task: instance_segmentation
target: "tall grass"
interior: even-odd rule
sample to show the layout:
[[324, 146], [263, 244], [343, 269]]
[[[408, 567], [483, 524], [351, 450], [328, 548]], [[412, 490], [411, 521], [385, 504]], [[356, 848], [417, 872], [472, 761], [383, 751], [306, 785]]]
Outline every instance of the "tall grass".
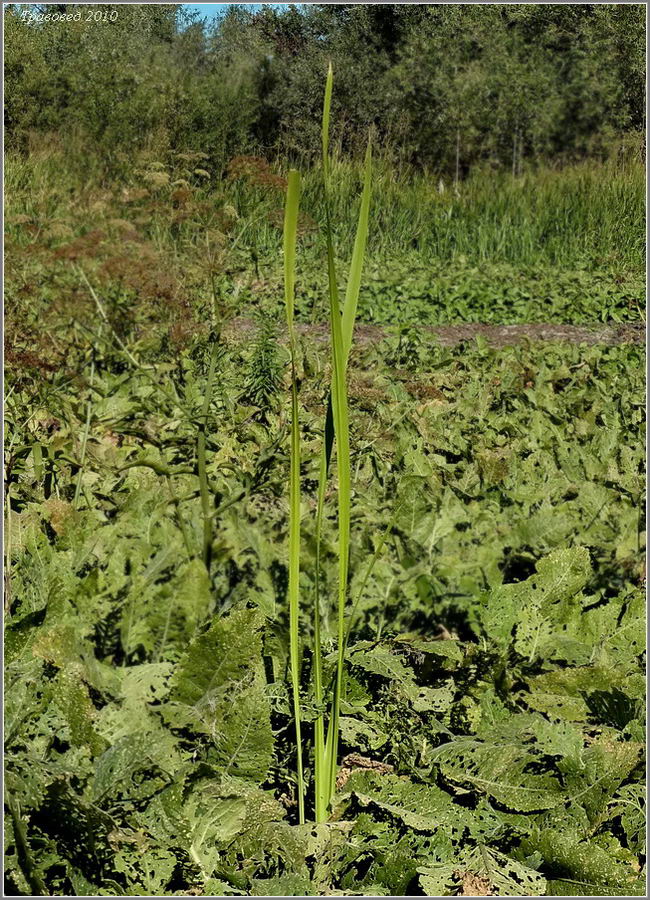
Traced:
[[[469, 264], [485, 261], [510, 263], [514, 265], [570, 267], [609, 261], [631, 268], [645, 267], [645, 174], [642, 166], [586, 163], [556, 169], [542, 169], [514, 177], [509, 173], [476, 172], [460, 183], [457, 195], [450, 181], [441, 188], [438, 176], [406, 169], [396, 174], [381, 157], [374, 162], [374, 192], [377, 199], [370, 216], [370, 256], [389, 256], [416, 250], [420, 259], [454, 260], [464, 256]], [[348, 252], [354, 240], [354, 227], [347, 212], [356, 201], [356, 186], [362, 176], [361, 164], [340, 158], [329, 165], [332, 186], [329, 200], [336, 244], [343, 253]], [[318, 222], [326, 221], [325, 202], [321, 188], [322, 172], [316, 167], [304, 174], [302, 210]], [[271, 227], [261, 220], [256, 238], [260, 253], [270, 252], [277, 240]]]
[[[441, 193], [439, 176], [404, 166], [397, 171], [386, 157], [374, 155], [373, 168], [376, 201], [370, 215], [369, 255], [383, 257], [415, 251], [420, 259], [454, 260], [464, 256], [469, 265], [487, 260], [525, 266], [549, 266], [569, 268], [608, 261], [629, 269], [645, 270], [645, 172], [642, 164], [590, 161], [555, 169], [542, 167], [517, 176], [477, 169], [459, 185], [458, 196], [449, 180]], [[98, 187], [119, 188], [116, 179], [108, 179], [99, 162], [90, 157], [85, 166], [75, 169], [67, 156], [54, 148], [25, 158], [9, 152], [5, 164], [5, 185], [9, 211], [58, 218], [69, 215], [71, 188], [78, 201]], [[281, 235], [275, 222], [280, 204], [278, 194], [263, 187], [231, 181], [215, 170], [211, 179], [191, 187], [195, 203], [230, 203], [240, 216], [235, 235], [244, 231], [238, 246], [255, 248], [265, 266], [273, 265], [280, 252]], [[356, 234], [348, 210], [358, 202], [357, 189], [365, 163], [337, 156], [330, 160], [330, 205], [335, 244], [343, 255], [350, 253]], [[151, 208], [151, 231], [159, 223], [156, 239], [175, 255], [181, 241], [204, 240], [191, 218], [172, 235], [169, 226], [171, 186], [155, 193], [156, 208]], [[302, 174], [301, 210], [318, 224], [326, 222], [321, 167], [316, 165]], [[128, 185], [142, 187], [138, 161], [125, 176]], [[317, 240], [303, 249], [308, 259], [320, 258], [322, 248]], [[278, 160], [276, 170], [283, 171], [287, 162]]]
[[218, 342], [214, 340], [212, 348], [197, 437], [197, 465], [203, 524], [202, 558], [207, 571], [210, 572], [213, 526], [211, 508], [212, 503], [207, 471], [206, 442], [207, 424], [214, 386], [214, 382], [219, 350]]
[[305, 821], [300, 690], [299, 581], [300, 571], [300, 444], [296, 358], [296, 339], [294, 321], [296, 239], [300, 191], [300, 175], [296, 170], [289, 172], [284, 225], [284, 265], [285, 301], [290, 344], [291, 366], [291, 400], [290, 509], [289, 560], [289, 581], [288, 585], [290, 632], [290, 659], [297, 756], [297, 777], [299, 820], [301, 824]]
[[[318, 492], [316, 531], [316, 587], [314, 609], [314, 627], [313, 670], [316, 713], [314, 727], [314, 786], [316, 819], [323, 822], [335, 787], [340, 724], [340, 707], [344, 678], [344, 657], [347, 640], [346, 615], [350, 550], [351, 483], [347, 385], [347, 363], [351, 346], [368, 231], [371, 171], [371, 151], [369, 145], [366, 155], [362, 198], [343, 311], [340, 305], [336, 268], [330, 198], [329, 126], [333, 76], [330, 65], [326, 81], [322, 126], [322, 168], [327, 250], [327, 266], [332, 355], [332, 381], [325, 423]], [[300, 519], [300, 456], [294, 315], [295, 273], [295, 249], [299, 194], [299, 175], [293, 170], [289, 173], [284, 225], [285, 299], [289, 332], [292, 372], [291, 472], [290, 486], [289, 570], [290, 648], [292, 685], [296, 731], [300, 822], [304, 821], [304, 783], [301, 734], [299, 628]], [[337, 665], [334, 680], [327, 698], [323, 679], [320, 615], [320, 545], [327, 479], [335, 439], [336, 445], [338, 520]], [[329, 706], [329, 719], [325, 730], [325, 712]]]

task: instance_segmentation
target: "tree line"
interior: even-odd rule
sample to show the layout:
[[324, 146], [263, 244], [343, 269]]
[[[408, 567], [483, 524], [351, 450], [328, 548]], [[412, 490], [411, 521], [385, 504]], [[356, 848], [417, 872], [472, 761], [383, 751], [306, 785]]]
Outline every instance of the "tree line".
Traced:
[[[313, 5], [278, 8], [232, 5], [216, 23], [209, 23], [177, 6], [40, 4], [38, 17], [23, 15], [24, 6], [5, 9], [5, 123], [7, 146], [24, 149], [43, 135], [58, 134], [64, 143], [74, 136], [108, 158], [144, 146], [205, 152], [217, 165], [238, 154], [282, 155], [303, 161], [318, 153], [324, 73], [330, 59], [336, 72], [333, 120], [339, 124], [335, 138], [340, 153], [359, 155], [370, 131], [385, 153], [399, 161], [448, 174], [463, 174], [476, 165], [521, 171], [523, 164], [606, 157], [622, 146], [641, 147], [645, 126], [644, 5]], [[102, 21], [85, 15], [96, 8], [104, 12]]]

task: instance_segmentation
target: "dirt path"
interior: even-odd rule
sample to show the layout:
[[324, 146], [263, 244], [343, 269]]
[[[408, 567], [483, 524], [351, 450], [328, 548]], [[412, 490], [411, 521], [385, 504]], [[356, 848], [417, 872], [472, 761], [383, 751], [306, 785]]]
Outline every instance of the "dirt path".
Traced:
[[[614, 345], [625, 343], [643, 344], [645, 340], [645, 322], [617, 324], [574, 325], [537, 323], [514, 325], [491, 325], [476, 323], [469, 323], [454, 325], [420, 326], [418, 330], [442, 346], [453, 346], [465, 341], [470, 341], [480, 336], [492, 347], [498, 348], [530, 342], [554, 342]], [[391, 333], [390, 329], [377, 325], [358, 324], [355, 329], [355, 342], [365, 344], [378, 342]], [[256, 330], [256, 323], [252, 319], [236, 318], [227, 325], [226, 334], [234, 339], [250, 337]], [[319, 342], [329, 340], [329, 326], [325, 324], [297, 325], [298, 332]]]

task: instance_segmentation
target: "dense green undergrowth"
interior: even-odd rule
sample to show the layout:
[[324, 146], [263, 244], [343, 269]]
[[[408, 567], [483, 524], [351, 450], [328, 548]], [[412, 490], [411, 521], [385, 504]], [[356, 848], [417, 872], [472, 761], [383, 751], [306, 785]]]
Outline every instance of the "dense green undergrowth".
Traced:
[[[445, 350], [401, 334], [352, 355], [349, 382], [353, 456], [352, 586], [355, 592], [389, 522], [389, 535], [361, 595], [346, 656], [347, 684], [341, 712], [342, 764], [331, 818], [321, 825], [297, 825], [294, 742], [288, 678], [287, 579], [288, 359], [263, 319], [252, 342], [197, 334], [178, 347], [164, 328], [141, 327], [101, 294], [94, 322], [80, 298], [75, 318], [60, 317], [50, 352], [65, 351], [56, 371], [16, 342], [7, 400], [6, 837], [7, 890], [20, 894], [443, 895], [484, 892], [509, 895], [642, 895], [644, 681], [643, 356], [640, 348], [542, 345], [493, 351], [479, 343]], [[303, 465], [304, 545], [301, 591], [305, 604], [313, 602], [313, 521], [323, 414], [328, 385], [326, 349], [304, 342], [300, 354]], [[210, 570], [202, 562], [203, 530], [196, 449], [210, 359], [216, 359], [215, 387], [206, 428], [209, 487], [213, 508]], [[325, 522], [324, 597], [336, 588], [335, 520]], [[336, 622], [322, 609], [325, 674], [334, 670]], [[308, 660], [301, 679], [307, 731], [315, 714]], [[147, 324], [145, 304], [133, 313]]]
[[[230, 11], [211, 29], [174, 7], [109, 6], [7, 12], [6, 208], [5, 683], [5, 893], [11, 896], [632, 896], [644, 894], [645, 574], [643, 353], [638, 345], [529, 344], [495, 351], [478, 339], [444, 350], [422, 326], [458, 323], [637, 323], [642, 320], [645, 273], [642, 14], [632, 7], [369, 5]], [[328, 58], [339, 72], [330, 138], [331, 63], [321, 121], [322, 71]], [[358, 320], [382, 325], [355, 345], [351, 335], [361, 274]], [[581, 329], [602, 340], [636, 336], [639, 328]], [[332, 349], [318, 326], [330, 318]], [[329, 481], [327, 445], [336, 433]]]
[[[360, 596], [350, 625], [337, 790], [328, 822], [298, 825], [294, 721], [290, 695], [287, 599], [289, 356], [280, 343], [283, 173], [261, 159], [239, 158], [223, 172], [208, 171], [202, 154], [124, 159], [124, 171], [108, 175], [95, 158], [80, 166], [55, 150], [7, 159], [6, 636], [6, 889], [9, 894], [402, 895], [626, 895], [643, 893], [644, 539], [643, 353], [637, 346], [531, 345], [495, 351], [479, 341], [443, 350], [416, 328], [422, 323], [639, 321], [643, 291], [643, 172], [602, 167], [468, 179], [457, 187], [379, 166], [359, 319], [390, 326], [382, 343], [352, 349], [349, 378], [353, 498], [350, 597]], [[324, 414], [330, 382], [328, 347], [305, 337], [298, 347], [302, 495], [301, 626], [307, 647], [315, 592], [315, 511]], [[316, 168], [304, 177], [295, 314], [302, 322], [326, 319], [320, 174]], [[326, 680], [336, 667], [336, 518], [324, 521], [321, 626]], [[349, 259], [360, 177], [354, 166], [338, 162], [333, 173], [335, 241], [343, 259]], [[307, 746], [319, 713], [307, 651], [300, 689]], [[255, 318], [253, 333], [222, 327], [234, 315]], [[313, 759], [307, 754], [305, 775], [312, 797]]]
[[[640, 321], [644, 314], [644, 277], [639, 273], [621, 273], [617, 268], [594, 270], [586, 267], [567, 270], [550, 267], [520, 267], [506, 263], [469, 264], [467, 257], [451, 262], [424, 262], [416, 252], [402, 256], [370, 260], [360, 297], [358, 316], [360, 321], [373, 324], [432, 325], [474, 322], [497, 324], [545, 323], [550, 322], [576, 324]], [[278, 272], [260, 286], [256, 281], [246, 284], [242, 292], [245, 313], [260, 307], [278, 314], [279, 306], [278, 298], [281, 282]], [[303, 322], [314, 321], [326, 286], [321, 272], [304, 272], [300, 285], [302, 298], [296, 310]]]
[[[49, 337], [62, 309], [75, 310], [87, 293], [78, 270], [82, 268], [119, 316], [133, 317], [133, 306], [153, 308], [156, 316], [190, 329], [192, 319], [211, 306], [215, 286], [230, 314], [249, 315], [262, 310], [282, 319], [281, 241], [284, 176], [262, 158], [239, 157], [223, 171], [206, 171], [202, 154], [178, 154], [158, 161], [153, 153], [125, 161], [124, 170], [109, 177], [99, 161], [44, 150], [27, 158], [7, 157], [7, 291], [10, 330], [31, 331], [30, 316]], [[636, 166], [578, 166], [557, 171], [532, 172], [519, 178], [482, 172], [455, 187], [423, 174], [394, 173], [380, 159], [376, 168], [366, 269], [359, 304], [359, 317], [364, 322], [407, 324], [470, 322], [515, 323], [537, 321], [577, 323], [642, 320], [645, 264], [643, 169]], [[322, 321], [327, 280], [321, 264], [325, 237], [317, 223], [324, 222], [318, 167], [305, 175], [300, 230], [297, 314], [303, 321]], [[358, 166], [339, 160], [332, 171], [334, 240], [343, 260], [350, 258], [361, 173]]]

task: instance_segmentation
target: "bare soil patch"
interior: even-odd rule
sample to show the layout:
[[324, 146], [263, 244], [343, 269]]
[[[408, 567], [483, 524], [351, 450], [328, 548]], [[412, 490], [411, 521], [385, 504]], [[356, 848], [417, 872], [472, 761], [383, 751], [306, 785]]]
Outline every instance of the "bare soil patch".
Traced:
[[[453, 325], [423, 326], [419, 329], [422, 335], [430, 338], [431, 342], [444, 346], [452, 346], [481, 337], [492, 347], [498, 348], [533, 342], [552, 342], [594, 345], [598, 344], [611, 345], [626, 343], [642, 344], [645, 339], [645, 322], [621, 323], [611, 323], [588, 325], [541, 323], [510, 325], [491, 325], [479, 323], [466, 323]], [[359, 324], [355, 328], [355, 342], [363, 344], [375, 343], [392, 334], [390, 328], [375, 325]], [[252, 319], [236, 318], [230, 322], [225, 330], [228, 337], [245, 339], [255, 332], [257, 326]], [[329, 340], [329, 325], [319, 324], [298, 324], [297, 329], [300, 334], [317, 342]]]

